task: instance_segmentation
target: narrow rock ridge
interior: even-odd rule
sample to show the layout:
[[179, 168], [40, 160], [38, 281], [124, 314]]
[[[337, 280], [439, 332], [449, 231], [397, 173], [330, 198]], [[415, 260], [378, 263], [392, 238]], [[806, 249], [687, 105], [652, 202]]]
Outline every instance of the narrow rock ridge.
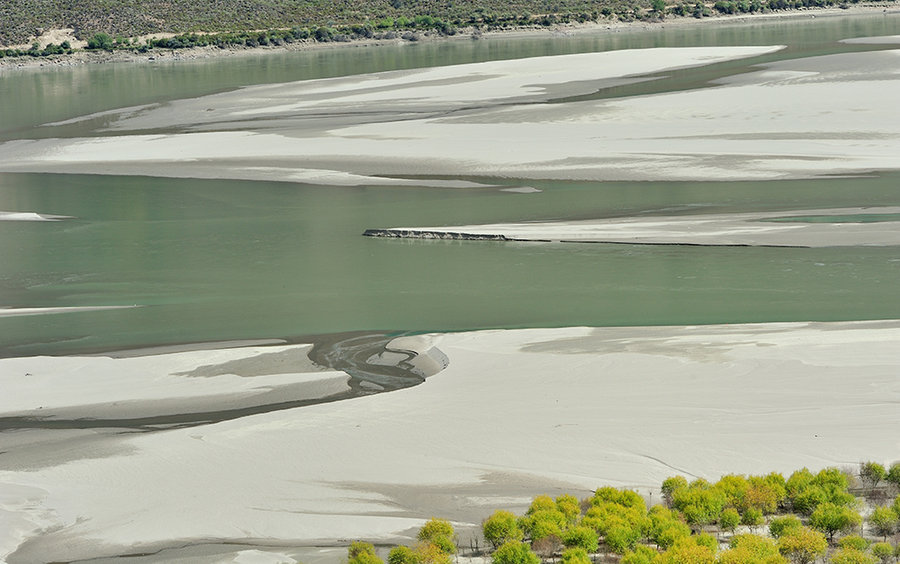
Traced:
[[478, 234], [451, 232], [419, 230], [403, 229], [367, 229], [362, 236], [373, 237], [397, 238], [435, 239], [456, 240], [479, 240], [510, 241], [515, 240], [499, 234]]

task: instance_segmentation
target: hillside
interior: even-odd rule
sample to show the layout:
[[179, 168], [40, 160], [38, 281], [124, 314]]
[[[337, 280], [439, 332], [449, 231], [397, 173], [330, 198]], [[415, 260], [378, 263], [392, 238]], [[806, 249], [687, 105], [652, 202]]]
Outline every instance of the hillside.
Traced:
[[98, 32], [129, 37], [158, 32], [225, 31], [283, 28], [298, 26], [350, 24], [404, 16], [428, 15], [445, 20], [455, 26], [475, 24], [496, 25], [521, 21], [530, 22], [533, 16], [557, 16], [564, 21], [594, 19], [606, 14], [620, 13], [628, 17], [635, 7], [649, 8], [649, 0], [370, 0], [363, 3], [346, 0], [4, 0], [0, 5], [0, 46], [29, 42], [41, 29], [74, 28], [81, 39]]

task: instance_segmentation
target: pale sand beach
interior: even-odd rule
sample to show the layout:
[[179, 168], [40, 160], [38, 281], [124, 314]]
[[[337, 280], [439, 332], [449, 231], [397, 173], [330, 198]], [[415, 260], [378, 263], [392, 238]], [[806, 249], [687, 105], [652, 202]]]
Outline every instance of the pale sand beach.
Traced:
[[[771, 63], [708, 88], [607, 100], [558, 101], [592, 93], [604, 86], [638, 80], [641, 75], [776, 52], [778, 46], [752, 47], [668, 48], [605, 52], [500, 61], [245, 88], [226, 93], [123, 111], [99, 137], [10, 141], [0, 146], [0, 170], [279, 180], [345, 185], [408, 183], [411, 176], [466, 176], [597, 180], [723, 180], [797, 178], [900, 169], [900, 121], [889, 117], [900, 94], [900, 50], [840, 54]], [[415, 180], [426, 187], [430, 179]]]
[[[260, 545], [293, 561], [306, 546], [343, 545], [356, 538], [402, 543], [423, 520], [436, 515], [452, 519], [465, 536], [499, 505], [520, 509], [535, 493], [567, 491], [582, 497], [599, 485], [633, 488], [658, 502], [660, 480], [675, 474], [713, 478], [725, 473], [789, 472], [800, 467], [852, 466], [863, 460], [891, 461], [900, 458], [900, 442], [888, 431], [898, 427], [900, 321], [873, 321], [676, 327], [575, 328], [489, 331], [428, 336], [398, 344], [397, 348], [440, 349], [449, 359], [449, 366], [416, 387], [338, 402], [260, 414], [215, 424], [128, 435], [105, 435], [90, 457], [16, 467], [17, 448], [7, 447], [0, 476], [0, 557], [12, 563], [154, 552], [170, 546], [169, 557], [202, 543], [219, 555], [201, 562], [230, 561]], [[144, 359], [164, 374], [178, 364], [220, 363], [225, 355], [264, 354], [264, 347]], [[75, 359], [0, 359], [0, 373], [26, 362], [36, 373]], [[104, 392], [108, 398], [162, 397], [164, 393], [120, 387]], [[58, 393], [60, 405], [92, 401], [93, 394], [68, 394], [63, 387]], [[0, 403], [4, 413], [23, 409], [6, 393]], [[182, 390], [170, 377], [155, 381], [160, 390]], [[102, 359], [125, 378], [125, 359]], [[222, 543], [238, 543], [224, 560]], [[337, 563], [340, 550], [320, 557]]]
[[369, 235], [415, 238], [454, 237], [466, 238], [497, 237], [519, 241], [649, 244], [830, 247], [839, 246], [883, 246], [900, 245], [900, 207], [880, 207], [876, 208], [839, 208], [774, 212], [636, 217], [576, 221], [538, 222], [468, 226], [408, 227], [370, 230]]

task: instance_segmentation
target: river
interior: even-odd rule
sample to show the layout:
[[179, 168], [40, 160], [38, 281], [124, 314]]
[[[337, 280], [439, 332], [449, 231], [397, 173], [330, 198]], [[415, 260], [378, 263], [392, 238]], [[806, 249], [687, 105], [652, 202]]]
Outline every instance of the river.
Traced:
[[[900, 205], [900, 174], [874, 174], [863, 177], [755, 182], [594, 182], [487, 179], [490, 183], [537, 188], [541, 192], [521, 193], [484, 188], [337, 187], [298, 183], [75, 174], [1, 173], [0, 211], [29, 211], [73, 217], [60, 222], [0, 222], [0, 306], [12, 308], [139, 306], [48, 315], [0, 316], [0, 356], [54, 355], [216, 340], [303, 337], [353, 331], [422, 332], [529, 327], [710, 324], [740, 322], [883, 319], [900, 317], [900, 255], [896, 247], [787, 248], [594, 245], [369, 239], [361, 236], [365, 229], [406, 225], [449, 225], [710, 212], [732, 212]], [[472, 40], [254, 55], [172, 63], [116, 64], [5, 73], [0, 80], [0, 140], [92, 135], [107, 118], [103, 115], [63, 125], [44, 125], [125, 107], [196, 97], [248, 85], [531, 56], [667, 46], [788, 45], [785, 50], [761, 56], [666, 73], [665, 79], [604, 89], [590, 97], [622, 97], [706, 87], [711, 81], [744, 73], [761, 63], [842, 52], [883, 49], [890, 46], [841, 44], [839, 39], [900, 34], [898, 15], [767, 21], [742, 25], [664, 26], [651, 30], [529, 38]]]

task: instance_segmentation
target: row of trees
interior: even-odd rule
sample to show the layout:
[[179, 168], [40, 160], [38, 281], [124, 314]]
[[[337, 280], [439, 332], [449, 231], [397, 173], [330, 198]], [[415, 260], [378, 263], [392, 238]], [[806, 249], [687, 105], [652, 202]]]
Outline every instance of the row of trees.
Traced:
[[224, 48], [238, 46], [245, 47], [278, 46], [298, 41], [313, 40], [320, 42], [345, 42], [362, 39], [393, 39], [399, 37], [411, 40], [418, 39], [417, 32], [436, 33], [443, 35], [455, 35], [456, 27], [440, 19], [429, 16], [417, 16], [413, 18], [383, 18], [373, 24], [369, 23], [340, 26], [298, 27], [249, 32], [189, 33], [158, 39], [148, 39], [142, 42], [126, 37], [112, 37], [105, 33], [97, 33], [88, 40], [87, 50], [130, 50], [145, 52], [154, 48], [177, 49], [213, 46]]
[[[491, 545], [492, 564], [539, 564], [543, 560], [559, 557], [563, 564], [589, 564], [600, 555], [613, 553], [621, 564], [809, 564], [823, 559], [836, 564], [889, 564], [900, 558], [900, 546], [888, 542], [900, 528], [900, 494], [891, 499], [886, 492], [900, 492], [900, 462], [887, 469], [875, 462], [866, 462], [855, 475], [832, 467], [814, 473], [804, 467], [786, 478], [776, 472], [763, 476], [726, 475], [714, 483], [677, 476], [666, 479], [661, 485], [664, 503], [648, 508], [643, 498], [635, 492], [603, 487], [582, 501], [568, 494], [554, 498], [544, 495], [535, 497], [524, 514], [519, 516], [505, 510], [496, 511], [481, 523], [483, 538]], [[394, 547], [388, 556], [388, 564], [448, 564], [456, 549], [456, 537], [450, 522], [432, 518], [419, 533], [416, 547]], [[362, 558], [353, 545], [350, 552], [351, 564], [380, 564], [373, 548]], [[862, 492], [868, 503], [851, 492]], [[724, 534], [728, 544], [719, 543]]]
[[0, 58], [9, 57], [42, 57], [65, 54], [72, 54], [74, 51], [71, 45], [67, 40], [58, 45], [52, 42], [42, 48], [38, 43], [34, 43], [28, 50], [18, 49], [0, 49]]

